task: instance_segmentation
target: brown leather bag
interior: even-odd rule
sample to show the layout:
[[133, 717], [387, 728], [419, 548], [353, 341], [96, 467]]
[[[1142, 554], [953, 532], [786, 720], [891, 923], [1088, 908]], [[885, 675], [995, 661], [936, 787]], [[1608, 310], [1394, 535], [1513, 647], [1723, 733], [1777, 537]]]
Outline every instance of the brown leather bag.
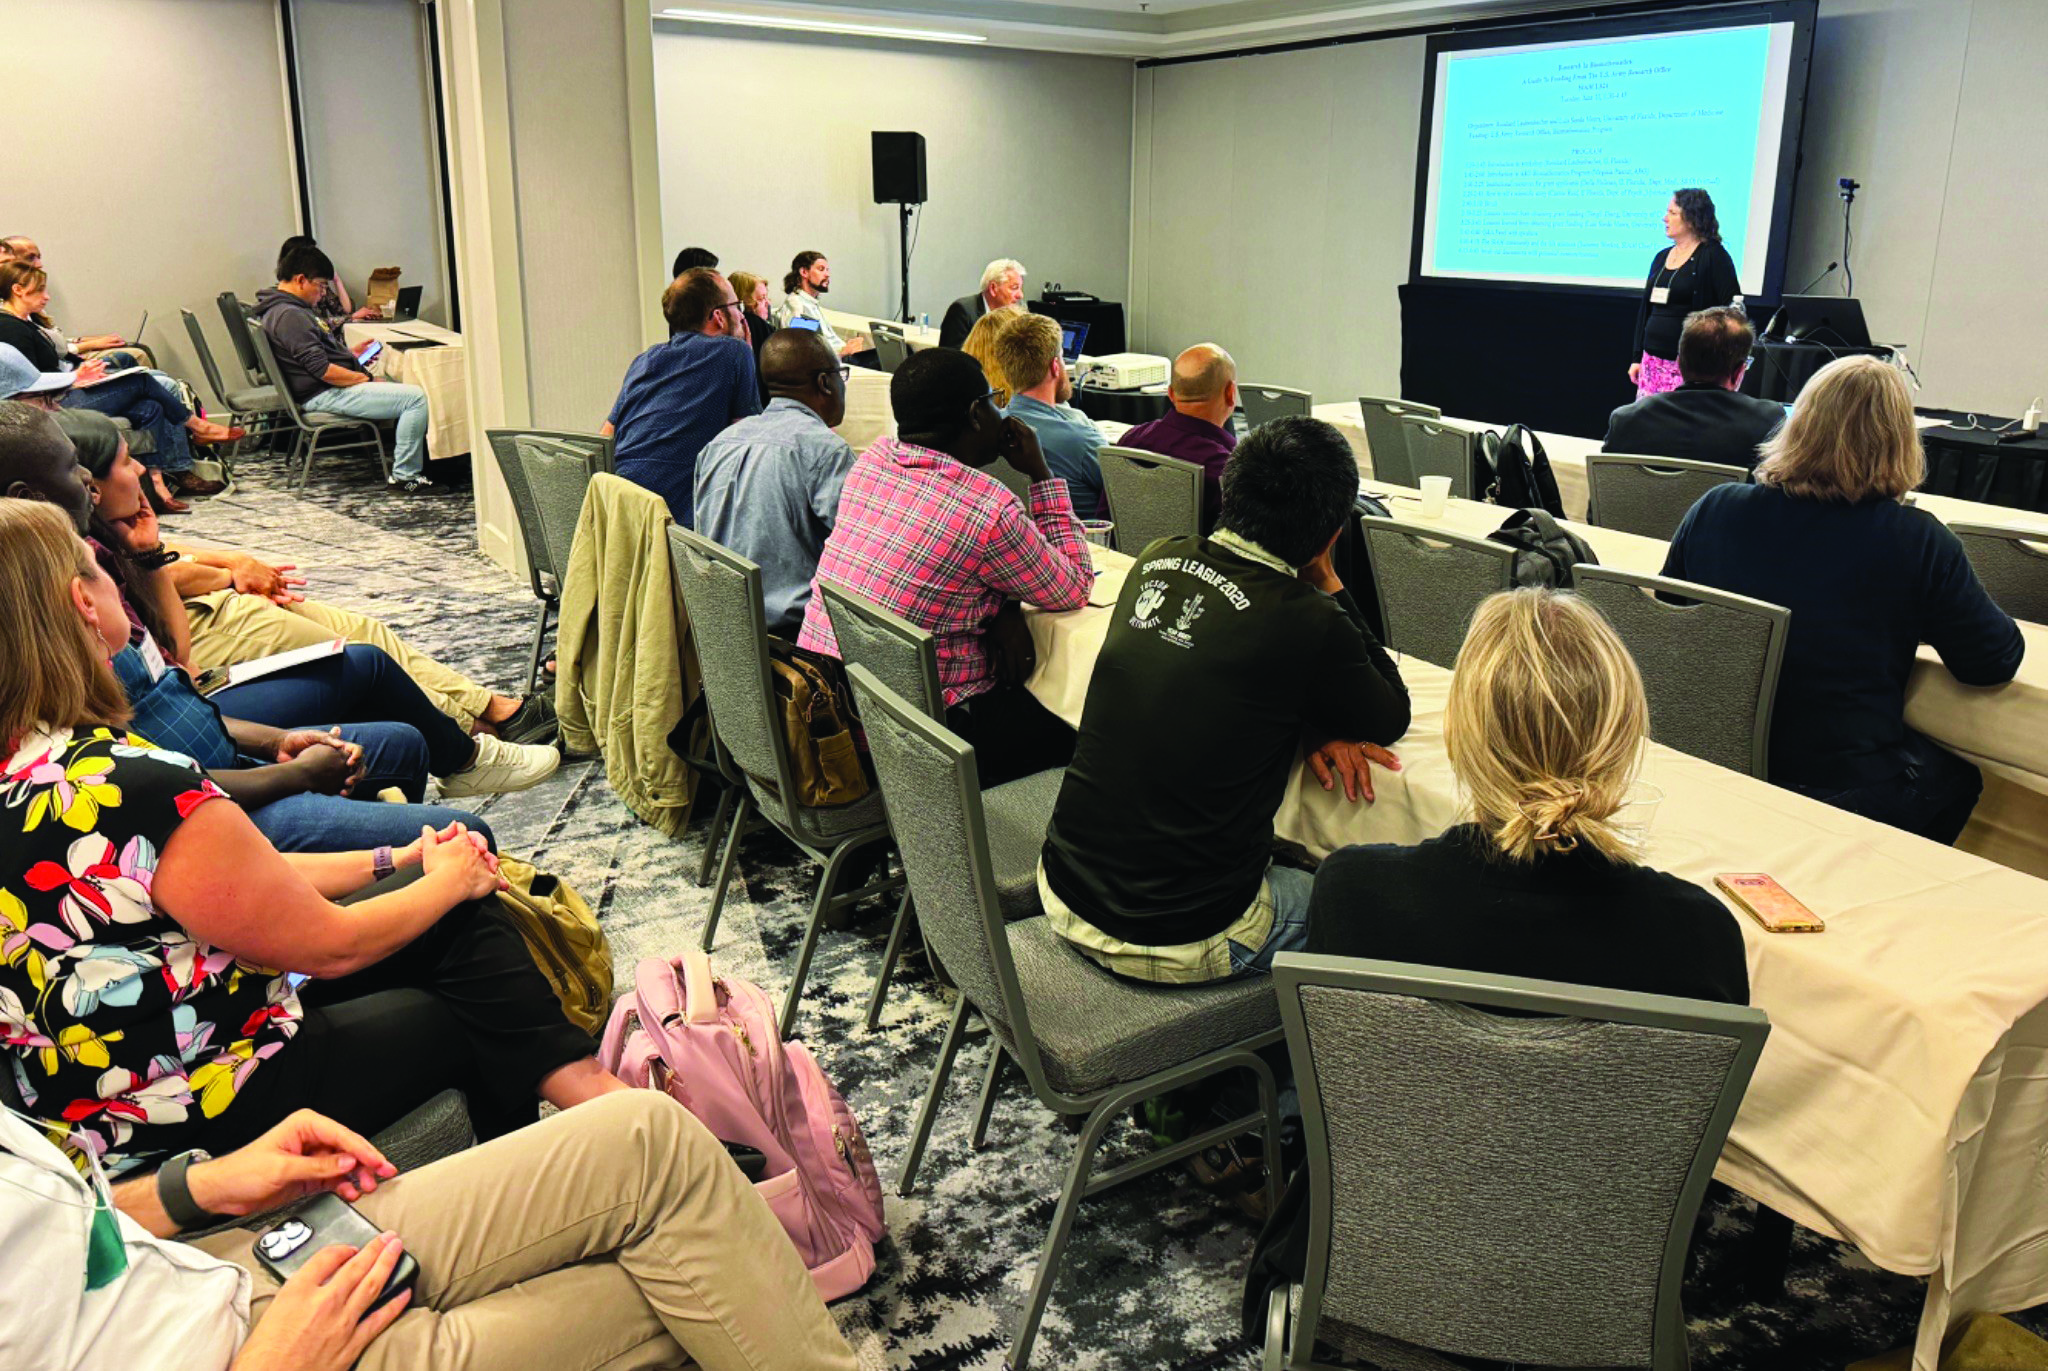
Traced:
[[798, 651], [770, 656], [774, 689], [791, 763], [796, 804], [813, 808], [845, 805], [866, 797], [871, 788], [849, 720], [853, 717], [849, 701], [843, 697], [843, 685], [836, 684], [820, 666]]

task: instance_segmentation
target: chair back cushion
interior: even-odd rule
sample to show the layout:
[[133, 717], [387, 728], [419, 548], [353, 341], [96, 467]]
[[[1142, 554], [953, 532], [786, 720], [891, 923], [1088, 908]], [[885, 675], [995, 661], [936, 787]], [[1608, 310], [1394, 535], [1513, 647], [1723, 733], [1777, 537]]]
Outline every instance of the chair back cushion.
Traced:
[[1420, 531], [1392, 521], [1366, 517], [1362, 523], [1390, 649], [1447, 667], [1453, 664], [1474, 611], [1486, 596], [1510, 587], [1515, 550], [1510, 547], [1436, 530]]
[[[1686, 582], [1581, 566], [1575, 578], [1575, 590], [1604, 614], [1637, 662], [1644, 680], [1652, 737], [1658, 742], [1744, 774], [1764, 775], [1771, 703], [1775, 696], [1788, 611], [1759, 601], [1709, 591]], [[1658, 586], [1668, 593], [1703, 597], [1682, 605], [1648, 592]]]
[[782, 794], [787, 792], [790, 776], [770, 673], [759, 567], [716, 543], [679, 526], [669, 527], [671, 557], [678, 590], [683, 599], [697, 644], [702, 681], [718, 736], [742, 772]]
[[1197, 464], [1140, 450], [1106, 445], [1099, 450], [1098, 457], [1119, 549], [1135, 556], [1156, 539], [1200, 534], [1204, 470]]
[[1293, 388], [1245, 383], [1240, 386], [1240, 397], [1248, 429], [1255, 429], [1270, 420], [1283, 417], [1308, 416], [1313, 408], [1311, 392]]
[[1731, 1037], [1587, 1019], [1503, 1017], [1459, 1003], [1312, 983], [1298, 988], [1330, 1167], [1330, 1247], [1321, 1318], [1458, 1355], [1560, 1366], [1649, 1366], [1664, 1253], [1685, 1184], [1739, 1051]]
[[1716, 463], [1614, 454], [1594, 454], [1588, 457], [1589, 514], [1591, 523], [1669, 542], [1687, 511], [1703, 494], [1721, 484], [1745, 482], [1748, 474], [1740, 467]]
[[880, 681], [937, 720], [943, 721], [946, 708], [938, 674], [935, 641], [929, 632], [833, 580], [820, 577], [816, 591], [823, 598], [841, 659], [848, 666], [866, 666]]
[[1362, 424], [1367, 440], [1373, 477], [1377, 480], [1412, 488], [1418, 484], [1408, 451], [1408, 440], [1401, 416], [1408, 415], [1427, 418], [1440, 418], [1438, 408], [1389, 397], [1364, 396], [1359, 399]]
[[1457, 498], [1473, 498], [1472, 477], [1474, 434], [1464, 429], [1447, 426], [1423, 417], [1404, 415], [1400, 420], [1416, 485], [1423, 476], [1438, 475], [1450, 478], [1450, 493]]
[[575, 535], [592, 474], [607, 468], [601, 450], [609, 447], [609, 440], [592, 435], [495, 429], [486, 434], [513, 501], [537, 596], [558, 595], [560, 582], [568, 566]]
[[1979, 579], [1995, 603], [2015, 618], [2048, 625], [2048, 534], [2037, 534], [2021, 528], [1989, 525], [1952, 524]]

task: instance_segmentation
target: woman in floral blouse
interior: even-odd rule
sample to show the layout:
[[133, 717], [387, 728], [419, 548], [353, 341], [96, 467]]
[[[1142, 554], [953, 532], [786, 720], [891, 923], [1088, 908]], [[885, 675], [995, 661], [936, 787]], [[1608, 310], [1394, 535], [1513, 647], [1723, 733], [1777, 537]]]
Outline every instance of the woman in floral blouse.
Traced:
[[[248, 1142], [299, 1107], [313, 1108], [364, 1134], [380, 1130], [450, 1085], [465, 1090], [479, 1133], [488, 1138], [534, 1119], [536, 1095], [564, 1108], [624, 1086], [595, 1062], [591, 1038], [570, 1024], [517, 936], [484, 902], [499, 886], [494, 858], [458, 823], [396, 851], [280, 855], [189, 759], [124, 731], [129, 711], [107, 660], [129, 637], [120, 596], [63, 513], [50, 504], [0, 499], [0, 883], [0, 1061], [30, 1111], [74, 1157], [91, 1149], [111, 1171], [190, 1146], [221, 1152]], [[377, 882], [383, 861], [401, 873]]]

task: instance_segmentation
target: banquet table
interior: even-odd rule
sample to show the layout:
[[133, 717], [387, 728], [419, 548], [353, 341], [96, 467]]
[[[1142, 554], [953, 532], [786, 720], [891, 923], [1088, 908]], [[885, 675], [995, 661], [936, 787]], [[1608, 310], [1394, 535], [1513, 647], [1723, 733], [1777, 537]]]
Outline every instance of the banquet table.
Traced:
[[[843, 340], [859, 334], [872, 337], [875, 316], [859, 314], [821, 306], [820, 313]], [[913, 325], [895, 325], [893, 320], [881, 320], [904, 329], [906, 343], [911, 351], [938, 345], [939, 331], [936, 327]]]
[[[1978, 764], [1985, 771], [1985, 792], [1959, 845], [1969, 852], [2048, 878], [2048, 626], [2020, 622], [2027, 649], [2015, 680], [1994, 688], [1962, 685], [1945, 669], [1932, 647], [1922, 644], [1906, 690], [1907, 724]], [[1364, 489], [1382, 496], [1393, 518], [1421, 529], [1436, 527], [1482, 539], [1499, 527], [1508, 512], [1494, 505], [1467, 500], [1447, 499], [1443, 516], [1434, 520], [1422, 517], [1420, 492], [1367, 480]], [[1564, 526], [1585, 539], [1603, 566], [1647, 574], [1660, 573], [1668, 545], [1661, 540], [1568, 520]], [[1941, 518], [1955, 511], [1932, 507], [1968, 503], [1916, 496]]]
[[346, 343], [354, 351], [373, 339], [384, 342], [385, 349], [369, 367], [377, 379], [417, 386], [427, 394], [429, 414], [427, 449], [429, 458], [440, 459], [464, 455], [470, 448], [467, 360], [462, 335], [422, 320], [399, 323], [348, 323], [343, 331]]
[[[1645, 832], [1647, 862], [1711, 890], [1716, 872], [1765, 869], [1829, 923], [1823, 935], [1769, 935], [1742, 915], [1753, 1001], [1771, 1016], [1773, 1030], [1716, 1171], [1722, 1180], [1804, 1225], [1853, 1244], [1884, 1269], [1930, 1278], [1912, 1366], [1934, 1371], [1945, 1332], [1975, 1312], [2008, 1312], [2048, 1300], [2048, 1168], [2040, 1161], [2048, 1111], [2048, 882], [1871, 822], [1652, 743], [1628, 818]], [[1460, 810], [1441, 735], [1449, 672], [1408, 657], [1400, 663], [1412, 695], [1413, 724], [1396, 748], [1404, 770], [1375, 773], [1376, 802], [1353, 805], [1296, 767], [1275, 830], [1318, 855], [1360, 841], [1414, 843], [1455, 823]], [[1052, 711], [1075, 724], [1131, 558], [1092, 548], [1100, 574], [1087, 607], [1066, 613], [1026, 612], [1040, 660], [1028, 687]]]

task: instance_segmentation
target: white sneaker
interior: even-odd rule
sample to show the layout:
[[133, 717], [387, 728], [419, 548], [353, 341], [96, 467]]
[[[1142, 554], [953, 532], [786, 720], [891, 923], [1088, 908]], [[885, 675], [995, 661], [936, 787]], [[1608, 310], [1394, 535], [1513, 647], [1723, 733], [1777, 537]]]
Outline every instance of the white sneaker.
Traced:
[[561, 754], [552, 745], [524, 745], [511, 743], [485, 733], [476, 737], [477, 750], [472, 762], [461, 771], [440, 780], [440, 794], [443, 799], [519, 791], [535, 785], [553, 773], [560, 764]]

